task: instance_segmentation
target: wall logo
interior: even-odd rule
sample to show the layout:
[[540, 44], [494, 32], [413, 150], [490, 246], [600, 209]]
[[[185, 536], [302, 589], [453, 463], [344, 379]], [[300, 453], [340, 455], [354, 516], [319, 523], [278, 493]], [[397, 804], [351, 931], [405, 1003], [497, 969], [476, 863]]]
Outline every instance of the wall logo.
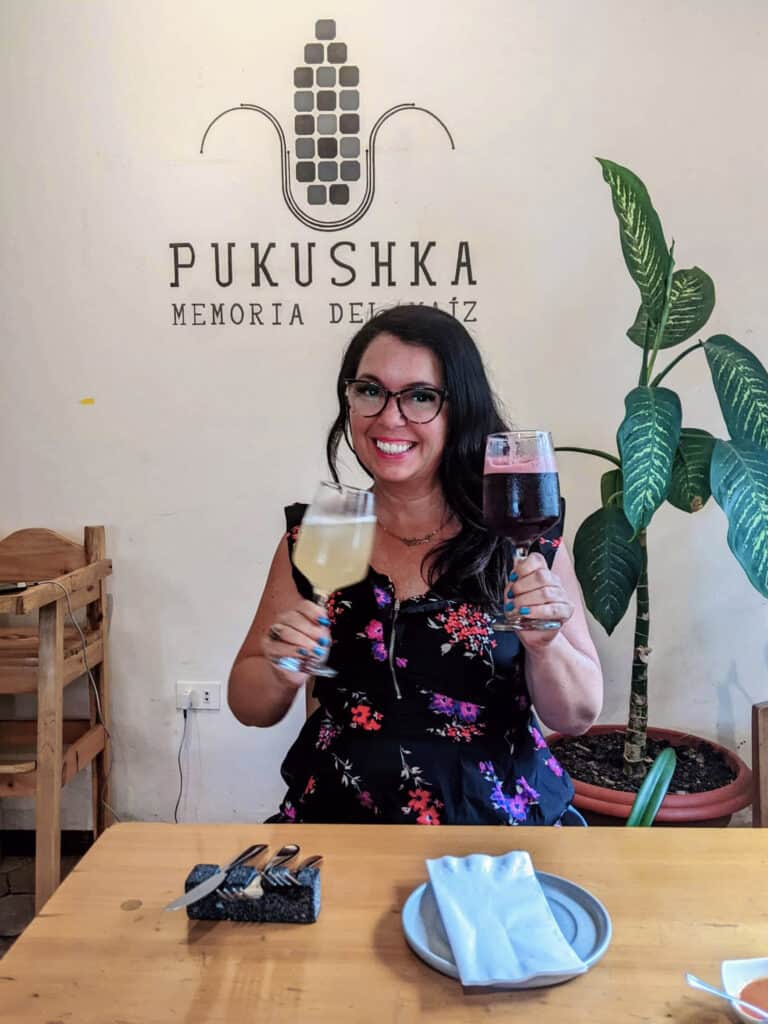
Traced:
[[[361, 155], [360, 68], [349, 60], [347, 44], [336, 39], [336, 20], [322, 19], [315, 23], [315, 39], [304, 46], [303, 63], [293, 69], [293, 159], [286, 132], [276, 117], [264, 107], [246, 102], [223, 111], [208, 124], [202, 138], [200, 152], [204, 152], [215, 125], [224, 117], [238, 111], [253, 111], [267, 118], [277, 133], [280, 150], [282, 196], [293, 216], [307, 227], [320, 231], [331, 232], [345, 229], [360, 221], [372, 204], [375, 192], [375, 159], [377, 136], [383, 124], [395, 115], [407, 111], [420, 112], [435, 120], [445, 131], [451, 147], [455, 149], [451, 133], [441, 119], [431, 111], [414, 103], [405, 103], [389, 108], [376, 119], [369, 132], [367, 146]], [[331, 213], [345, 213], [334, 219], [324, 219], [316, 215], [325, 207]]]
[[361, 68], [350, 59], [347, 45], [337, 39], [335, 20], [316, 20], [314, 38], [303, 47], [303, 61], [292, 70], [292, 123], [288, 132], [267, 108], [247, 102], [220, 112], [208, 125], [201, 140], [200, 153], [213, 150], [218, 121], [237, 112], [256, 112], [272, 124], [279, 144], [281, 189], [285, 203], [297, 222], [326, 236], [292, 239], [281, 230], [270, 237], [170, 241], [170, 324], [180, 328], [262, 328], [296, 334], [306, 325], [316, 339], [318, 318], [329, 325], [360, 325], [384, 305], [396, 302], [424, 302], [444, 309], [466, 324], [477, 324], [477, 280], [469, 241], [462, 232], [451, 237], [450, 226], [460, 208], [452, 204], [450, 216], [440, 218], [440, 237], [397, 237], [398, 209], [387, 226], [387, 239], [332, 236], [360, 222], [373, 203], [376, 181], [376, 145], [381, 127], [394, 115], [414, 111], [438, 124], [455, 150], [450, 130], [434, 112], [410, 102], [391, 107], [372, 122], [366, 138], [362, 121], [368, 119], [365, 102], [361, 106]]

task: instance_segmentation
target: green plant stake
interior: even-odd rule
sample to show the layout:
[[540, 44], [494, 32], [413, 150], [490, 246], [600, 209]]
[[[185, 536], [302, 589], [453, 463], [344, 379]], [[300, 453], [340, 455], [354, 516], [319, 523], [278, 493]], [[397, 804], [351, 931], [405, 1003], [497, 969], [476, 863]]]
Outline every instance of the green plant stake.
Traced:
[[667, 792], [676, 766], [676, 753], [673, 747], [668, 747], [659, 754], [649, 769], [633, 803], [631, 811], [626, 823], [626, 827], [647, 827], [651, 826]]

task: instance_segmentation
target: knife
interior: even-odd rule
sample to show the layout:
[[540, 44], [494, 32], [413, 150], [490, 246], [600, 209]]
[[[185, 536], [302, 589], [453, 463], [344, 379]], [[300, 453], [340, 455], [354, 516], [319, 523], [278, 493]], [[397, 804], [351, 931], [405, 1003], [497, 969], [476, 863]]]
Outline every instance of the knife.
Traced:
[[267, 848], [267, 844], [262, 843], [250, 846], [230, 862], [180, 897], [163, 908], [167, 911], [177, 910], [188, 906], [198, 901], [208, 895], [221, 885], [230, 870], [246, 862]]

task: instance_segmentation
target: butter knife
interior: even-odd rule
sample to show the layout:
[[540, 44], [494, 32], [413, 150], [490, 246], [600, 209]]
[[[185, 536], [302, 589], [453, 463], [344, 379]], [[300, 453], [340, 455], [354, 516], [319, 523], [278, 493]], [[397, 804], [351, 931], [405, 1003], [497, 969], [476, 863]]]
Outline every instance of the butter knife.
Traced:
[[245, 863], [253, 857], [267, 849], [267, 844], [262, 843], [249, 846], [229, 863], [224, 866], [180, 897], [163, 908], [167, 911], [177, 910], [188, 906], [200, 900], [218, 888], [226, 878], [229, 871], [238, 866]]

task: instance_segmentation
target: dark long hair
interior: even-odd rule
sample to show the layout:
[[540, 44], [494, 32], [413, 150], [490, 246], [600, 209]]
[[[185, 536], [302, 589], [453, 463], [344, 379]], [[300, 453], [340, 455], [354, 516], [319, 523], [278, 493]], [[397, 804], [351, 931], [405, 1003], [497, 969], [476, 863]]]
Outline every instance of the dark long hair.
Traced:
[[448, 393], [446, 404], [448, 423], [446, 440], [438, 472], [446, 502], [461, 524], [460, 531], [437, 547], [431, 558], [428, 581], [431, 587], [440, 579], [440, 591], [446, 596], [459, 596], [487, 607], [500, 603], [505, 583], [506, 560], [503, 545], [484, 525], [482, 515], [482, 478], [486, 435], [507, 429], [488, 381], [480, 353], [468, 332], [458, 320], [444, 311], [425, 305], [400, 305], [381, 312], [366, 323], [352, 339], [344, 355], [337, 382], [339, 410], [328, 435], [326, 446], [327, 459], [332, 478], [338, 482], [337, 455], [343, 437], [351, 447], [344, 380], [355, 377], [364, 352], [375, 337], [386, 331], [404, 343], [421, 346], [433, 352], [442, 367], [444, 384]]

